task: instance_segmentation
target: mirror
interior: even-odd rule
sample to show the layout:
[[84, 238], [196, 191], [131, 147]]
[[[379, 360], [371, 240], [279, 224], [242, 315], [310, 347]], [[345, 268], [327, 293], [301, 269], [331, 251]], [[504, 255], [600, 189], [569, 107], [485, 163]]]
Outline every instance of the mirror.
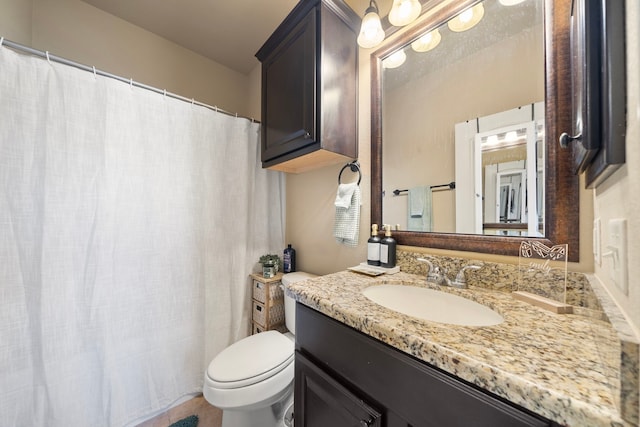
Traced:
[[[570, 172], [571, 152], [557, 150], [557, 131], [570, 123], [569, 71], [568, 44], [571, 0], [525, 0], [518, 5], [506, 6], [497, 0], [428, 1], [424, 8], [429, 16], [371, 55], [372, 93], [372, 223], [401, 224], [394, 234], [399, 244], [404, 245], [490, 253], [516, 256], [522, 236], [537, 237], [544, 244], [569, 243], [569, 260], [579, 261], [578, 179]], [[464, 32], [451, 31], [448, 21], [473, 7], [484, 9], [484, 15], [476, 27]], [[502, 150], [481, 148], [490, 140], [505, 136], [512, 131], [520, 142]], [[425, 52], [415, 52], [410, 46], [428, 33], [441, 40], [436, 48]], [[399, 50], [404, 51], [405, 63], [395, 68], [388, 66]], [[491, 32], [480, 37], [479, 32], [485, 19]], [[483, 71], [488, 72], [498, 84], [490, 83]], [[500, 10], [509, 12], [509, 17], [497, 15]], [[474, 36], [470, 39], [460, 38], [465, 32]], [[505, 49], [508, 44], [514, 44], [516, 49]], [[429, 12], [430, 3], [434, 5], [435, 12]]]

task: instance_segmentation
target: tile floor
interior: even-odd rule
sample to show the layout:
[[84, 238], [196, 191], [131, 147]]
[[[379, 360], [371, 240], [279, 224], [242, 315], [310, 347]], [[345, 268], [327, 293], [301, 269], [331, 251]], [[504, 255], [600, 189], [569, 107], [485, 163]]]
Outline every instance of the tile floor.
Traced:
[[212, 406], [205, 400], [203, 396], [199, 396], [173, 408], [166, 412], [138, 425], [137, 427], [168, 427], [173, 423], [189, 416], [194, 415], [198, 415], [198, 427], [220, 427], [222, 419], [222, 411]]

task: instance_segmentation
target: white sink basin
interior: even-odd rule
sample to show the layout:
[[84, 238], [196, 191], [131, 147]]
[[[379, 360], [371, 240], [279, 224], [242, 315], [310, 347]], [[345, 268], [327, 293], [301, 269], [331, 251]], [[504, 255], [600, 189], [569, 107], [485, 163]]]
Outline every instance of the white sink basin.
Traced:
[[491, 326], [500, 324], [504, 321], [503, 317], [488, 307], [460, 296], [432, 289], [414, 286], [398, 285], [377, 285], [366, 288], [362, 292], [367, 298], [378, 304], [395, 311], [411, 316], [425, 320], [442, 323], [466, 326]]

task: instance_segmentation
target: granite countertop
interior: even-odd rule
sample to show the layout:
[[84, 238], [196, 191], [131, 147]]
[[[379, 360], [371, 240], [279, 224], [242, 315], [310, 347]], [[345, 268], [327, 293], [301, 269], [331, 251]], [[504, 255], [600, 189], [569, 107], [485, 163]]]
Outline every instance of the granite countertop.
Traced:
[[[619, 367], [603, 348], [619, 352], [620, 346], [616, 333], [609, 322], [591, 319], [577, 315], [555, 314], [515, 299], [509, 293], [472, 287], [465, 290], [439, 286], [425, 281], [424, 277], [403, 272], [374, 278], [349, 271], [345, 271], [287, 285], [287, 293], [300, 302], [349, 326], [454, 375], [558, 423], [567, 426], [623, 426], [629, 424], [622, 420], [616, 405], [616, 395], [619, 391]], [[425, 321], [390, 310], [369, 300], [361, 292], [364, 288], [378, 284], [409, 284], [443, 290], [465, 297], [490, 307], [504, 317], [504, 322], [499, 325], [487, 327], [468, 327]]]

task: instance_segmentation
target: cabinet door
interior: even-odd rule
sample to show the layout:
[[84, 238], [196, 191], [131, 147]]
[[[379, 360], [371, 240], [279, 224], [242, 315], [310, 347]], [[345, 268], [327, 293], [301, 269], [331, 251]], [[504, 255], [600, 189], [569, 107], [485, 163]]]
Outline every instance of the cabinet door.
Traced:
[[314, 144], [317, 140], [315, 119], [316, 105], [316, 30], [317, 10], [314, 8], [300, 21], [263, 63], [262, 75], [263, 93], [262, 97], [263, 119], [262, 150], [262, 162], [266, 163], [279, 157]]
[[366, 427], [370, 426], [381, 427], [382, 415], [331, 377], [302, 355], [296, 351], [295, 360], [295, 394], [296, 398], [294, 402], [295, 427]]

